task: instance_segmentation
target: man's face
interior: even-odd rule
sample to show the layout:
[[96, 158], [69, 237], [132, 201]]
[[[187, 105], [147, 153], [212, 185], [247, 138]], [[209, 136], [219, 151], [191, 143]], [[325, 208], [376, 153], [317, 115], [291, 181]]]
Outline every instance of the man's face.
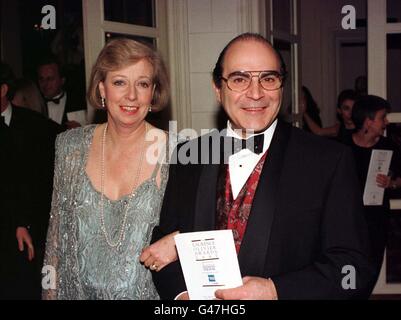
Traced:
[[59, 73], [58, 66], [54, 63], [52, 64], [44, 65], [39, 67], [38, 72], [38, 81], [40, 89], [43, 95], [47, 98], [53, 98], [61, 93], [64, 82], [64, 78], [61, 77]]
[[[226, 82], [223, 80], [221, 88], [215, 87], [216, 96], [218, 100], [222, 105], [230, 119], [232, 125], [234, 129], [253, 130], [257, 132], [263, 131], [272, 124], [278, 115], [282, 100], [282, 88], [271, 91], [266, 90], [259, 84], [258, 77], [253, 77], [249, 88], [242, 92], [236, 92], [229, 89]], [[280, 72], [280, 63], [278, 58], [273, 49], [265, 44], [253, 40], [237, 41], [227, 50], [223, 64], [223, 72], [222, 76], [226, 78], [234, 72], [243, 71], [250, 71], [253, 75], [257, 75], [256, 71], [273, 71]]]
[[384, 109], [377, 111], [373, 120], [369, 119], [369, 118], [365, 120], [368, 130], [376, 136], [380, 136], [383, 135], [386, 128], [389, 122], [388, 123], [387, 116], [387, 111]]

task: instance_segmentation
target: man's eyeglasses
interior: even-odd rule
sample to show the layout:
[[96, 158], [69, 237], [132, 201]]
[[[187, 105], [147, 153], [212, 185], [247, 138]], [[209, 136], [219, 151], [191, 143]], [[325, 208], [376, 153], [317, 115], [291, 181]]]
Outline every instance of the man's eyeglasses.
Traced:
[[230, 74], [229, 74], [227, 78], [222, 77], [220, 78], [227, 83], [227, 87], [231, 90], [237, 92], [241, 92], [246, 91], [250, 87], [253, 77], [258, 77], [258, 81], [262, 88], [269, 91], [277, 90], [282, 87], [283, 83], [284, 75], [276, 71], [236, 71]]

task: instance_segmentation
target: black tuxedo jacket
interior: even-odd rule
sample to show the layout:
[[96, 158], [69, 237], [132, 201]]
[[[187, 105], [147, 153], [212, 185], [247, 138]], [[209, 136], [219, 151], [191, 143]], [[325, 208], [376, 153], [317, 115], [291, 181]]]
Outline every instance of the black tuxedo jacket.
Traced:
[[[369, 293], [367, 288], [372, 276], [372, 269], [367, 260], [368, 253], [366, 224], [363, 217], [361, 195], [356, 177], [354, 163], [349, 149], [341, 145], [307, 133], [283, 123], [279, 122], [276, 128], [260, 178], [256, 192], [246, 230], [238, 256], [242, 276], [257, 276], [272, 279], [276, 287], [279, 299], [326, 299], [365, 298]], [[216, 223], [216, 188], [219, 170], [219, 164], [178, 164], [170, 164], [170, 175], [161, 212], [160, 225], [154, 229], [152, 242], [175, 230], [182, 232], [214, 230]], [[171, 299], [186, 289], [179, 261], [169, 265], [159, 272], [153, 272], [153, 279], [162, 299]], [[356, 290], [344, 290], [341, 283], [347, 274], [344, 266], [352, 265], [356, 271]], [[199, 138], [179, 147], [193, 151], [189, 146], [199, 142]], [[202, 157], [202, 151], [197, 156]]]
[[68, 121], [67, 114], [67, 113], [82, 110], [86, 110], [86, 104], [85, 100], [77, 97], [74, 97], [71, 93], [67, 93], [66, 100], [62, 123], [63, 125]]
[[[12, 115], [10, 123], [10, 129], [14, 145], [14, 152], [24, 163], [22, 168], [12, 164], [13, 171], [20, 170], [25, 174], [24, 180], [30, 191], [23, 197], [26, 199], [30, 198], [29, 202], [25, 200], [26, 204], [24, 214], [18, 216], [17, 223], [20, 225], [35, 225], [36, 220], [39, 225], [47, 224], [50, 207], [54, 166], [55, 140], [58, 133], [62, 132], [62, 127], [53, 121], [44, 117], [38, 113], [22, 107], [12, 106]], [[44, 226], [40, 232], [43, 233]]]
[[[66, 99], [65, 106], [62, 119], [62, 128], [64, 131], [68, 129], [65, 125], [68, 120], [67, 114], [70, 112], [78, 111], [82, 110], [86, 110], [86, 102], [84, 96], [76, 95], [73, 94], [69, 91], [65, 93], [66, 95]], [[46, 106], [46, 111], [48, 115], [48, 110]]]
[[[33, 280], [31, 264], [27, 263], [26, 252], [20, 253], [17, 248], [16, 231], [17, 226], [28, 227], [34, 242], [36, 257], [33, 263], [39, 266], [41, 263], [42, 253], [44, 249], [46, 232], [50, 209], [54, 164], [54, 144], [56, 136], [61, 130], [61, 126], [38, 113], [21, 107], [12, 106], [12, 114], [9, 127], [3, 128], [0, 137], [0, 167], [2, 172], [0, 182], [0, 244], [2, 255], [0, 283], [0, 297], [11, 298], [29, 298], [38, 297], [36, 288], [33, 296], [30, 292], [34, 289], [28, 287]], [[39, 277], [39, 272], [33, 276]]]

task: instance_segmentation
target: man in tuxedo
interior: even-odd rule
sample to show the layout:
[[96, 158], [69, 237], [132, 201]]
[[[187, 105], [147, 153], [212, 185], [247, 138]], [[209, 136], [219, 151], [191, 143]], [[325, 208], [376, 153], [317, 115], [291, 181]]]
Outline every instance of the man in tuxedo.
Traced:
[[[350, 150], [339, 144], [311, 135], [276, 119], [282, 102], [285, 67], [279, 55], [265, 38], [256, 34], [243, 34], [232, 40], [220, 54], [213, 73], [214, 89], [219, 102], [229, 117], [226, 134], [213, 133], [178, 146], [172, 161], [159, 224], [154, 230], [152, 242], [174, 231], [186, 232], [225, 229], [232, 229], [240, 267], [243, 278], [243, 285], [237, 288], [215, 291], [216, 298], [223, 299], [338, 299], [365, 298], [369, 295], [368, 283], [372, 276], [372, 269], [367, 259], [367, 231], [362, 212], [361, 198]], [[180, 263], [176, 261], [153, 273], [154, 281], [161, 297], [165, 299], [184, 299], [188, 297]], [[346, 270], [354, 270], [355, 287], [344, 286], [344, 279], [348, 274]], [[227, 155], [223, 145], [240, 145]], [[150, 269], [157, 269], [157, 259]], [[216, 140], [221, 142], [216, 149]], [[220, 160], [216, 163], [216, 154]]]
[[65, 129], [75, 128], [81, 126], [77, 121], [68, 121], [68, 113], [83, 110], [86, 112], [84, 94], [82, 95], [76, 92], [72, 93], [65, 90], [66, 78], [62, 68], [55, 57], [45, 57], [39, 64], [37, 68], [38, 80], [39, 87], [42, 94], [46, 101], [48, 117], [57, 123], [63, 125]]
[[40, 282], [46, 234], [50, 208], [52, 188], [54, 153], [54, 144], [56, 135], [62, 131], [60, 126], [40, 114], [30, 110], [14, 106], [10, 102], [14, 93], [14, 76], [10, 67], [0, 62], [1, 109], [0, 126], [0, 166], [2, 170], [0, 182], [0, 244], [2, 255], [0, 279], [0, 297], [4, 299], [31, 299], [40, 298]]

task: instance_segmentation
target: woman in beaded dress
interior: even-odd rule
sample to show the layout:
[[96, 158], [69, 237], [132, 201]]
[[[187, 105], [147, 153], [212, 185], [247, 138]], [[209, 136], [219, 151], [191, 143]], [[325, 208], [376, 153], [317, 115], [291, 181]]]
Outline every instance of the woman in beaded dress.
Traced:
[[[67, 131], [57, 137], [54, 189], [44, 265], [47, 272], [43, 280], [43, 299], [159, 299], [152, 281], [151, 273], [139, 260], [142, 249], [149, 244], [153, 227], [158, 223], [160, 209], [168, 176], [168, 161], [160, 161], [166, 153], [167, 134], [144, 121], [148, 112], [158, 111], [169, 102], [169, 86], [165, 67], [158, 53], [145, 45], [129, 39], [118, 39], [109, 41], [100, 53], [92, 71], [88, 96], [91, 106], [107, 108], [108, 119], [105, 124], [88, 126]], [[161, 256], [157, 266], [155, 257], [149, 258], [153, 270], [163, 267]], [[171, 245], [172, 236], [158, 246]]]

